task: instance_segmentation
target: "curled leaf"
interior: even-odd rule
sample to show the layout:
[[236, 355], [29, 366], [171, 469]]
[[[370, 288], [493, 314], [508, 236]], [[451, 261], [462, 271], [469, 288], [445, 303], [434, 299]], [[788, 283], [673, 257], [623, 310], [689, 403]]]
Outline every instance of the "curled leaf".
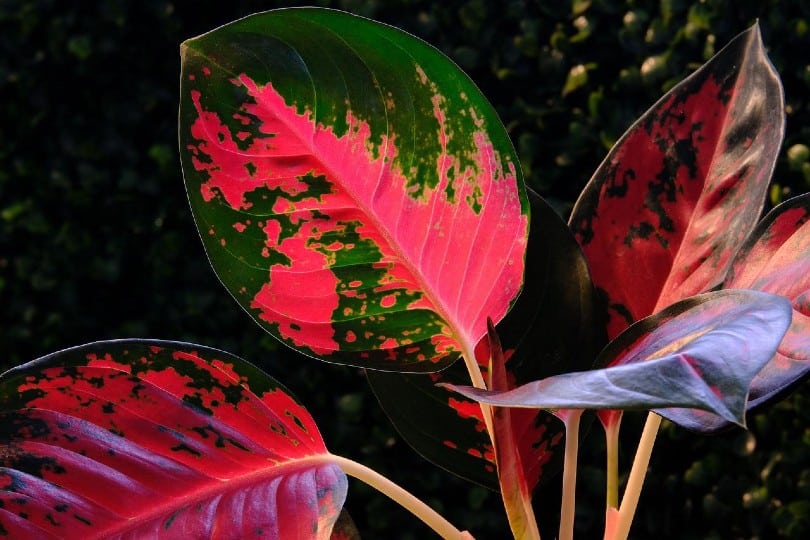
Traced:
[[[759, 224], [736, 255], [729, 274], [722, 285], [727, 288], [747, 288], [780, 295], [790, 300], [793, 310], [791, 325], [774, 355], [754, 379], [750, 388], [749, 411], [762, 407], [777, 399], [806, 377], [810, 371], [810, 193], [786, 201], [772, 210]], [[712, 432], [728, 426], [728, 422], [718, 416], [701, 411], [679, 410], [666, 412], [665, 417], [689, 429], [704, 432]]]
[[492, 392], [469, 387], [449, 386], [454, 390], [469, 398], [495, 406], [564, 409], [664, 410], [674, 407], [698, 408], [712, 412], [731, 422], [743, 424], [748, 388], [754, 377], [772, 356], [790, 323], [790, 304], [782, 297], [753, 291], [719, 291], [690, 298], [634, 325], [609, 345], [601, 355], [609, 368], [564, 374], [533, 382], [505, 392]]

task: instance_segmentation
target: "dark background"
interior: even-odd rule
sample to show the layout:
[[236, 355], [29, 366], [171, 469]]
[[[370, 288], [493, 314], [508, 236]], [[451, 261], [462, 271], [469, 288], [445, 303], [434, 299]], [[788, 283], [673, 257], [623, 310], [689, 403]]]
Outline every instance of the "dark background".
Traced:
[[[497, 108], [514, 141], [529, 183], [564, 215], [613, 142], [659, 96], [758, 18], [772, 61], [783, 78], [787, 103], [787, 133], [770, 194], [771, 204], [810, 189], [810, 108], [810, 2], [781, 2], [581, 0], [546, 2], [524, 0], [427, 2], [418, 0], [306, 2], [115, 0], [68, 2], [60, 0], [0, 0], [0, 348], [2, 369], [72, 345], [109, 338], [146, 337], [191, 341], [227, 350], [260, 365], [294, 391], [312, 411], [331, 451], [365, 462], [410, 489], [480, 539], [509, 537], [498, 496], [428, 465], [401, 440], [381, 412], [359, 371], [320, 363], [281, 350], [229, 297], [210, 270], [188, 208], [178, 160], [176, 128], [180, 42], [244, 15], [276, 7], [306, 4], [336, 7], [398, 26], [437, 46], [467, 71]], [[772, 410], [750, 419], [751, 432], [736, 430], [718, 437], [698, 437], [667, 424], [660, 434], [632, 538], [807, 538], [810, 527], [810, 392], [804, 386]], [[347, 505], [365, 538], [422, 538], [431, 536], [415, 519], [363, 485], [352, 481]], [[582, 451], [579, 484], [581, 538], [600, 538], [603, 505], [600, 436], [594, 436]], [[628, 469], [642, 416], [628, 418], [624, 430], [622, 466]], [[539, 492], [536, 505], [541, 508], [559, 494]]]

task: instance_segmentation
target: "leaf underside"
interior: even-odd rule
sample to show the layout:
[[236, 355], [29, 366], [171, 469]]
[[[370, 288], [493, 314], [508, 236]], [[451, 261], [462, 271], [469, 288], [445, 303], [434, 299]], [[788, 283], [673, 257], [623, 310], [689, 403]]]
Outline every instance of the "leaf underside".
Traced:
[[697, 408], [710, 411], [732, 422], [743, 424], [748, 388], [753, 378], [772, 356], [790, 323], [790, 304], [782, 297], [758, 292], [723, 290], [690, 298], [634, 325], [610, 344], [603, 353], [602, 363], [613, 367], [582, 372], [568, 373], [533, 382], [505, 392], [490, 392], [469, 387], [451, 388], [466, 396], [495, 406], [555, 409], [585, 409], [654, 410], [664, 415], [669, 408]]
[[310, 415], [283, 387], [251, 365], [227, 353], [195, 345], [160, 341], [126, 340], [90, 344], [59, 352], [11, 370], [0, 377], [0, 535], [15, 538], [84, 537], [163, 538], [205, 538], [221, 535], [243, 538], [328, 538], [345, 500], [347, 481], [339, 467], [329, 463], [327, 450]]
[[587, 257], [595, 285], [608, 297], [608, 338], [613, 338], [632, 323], [692, 295], [707, 291], [721, 283], [735, 252], [756, 224], [784, 133], [784, 108], [782, 86], [765, 53], [756, 24], [731, 42], [700, 69], [668, 92], [622, 136], [591, 179], [571, 213], [570, 224]]
[[191, 206], [212, 266], [229, 292], [262, 327], [298, 351], [330, 361], [384, 370], [433, 371], [447, 367], [485, 335], [487, 316], [500, 321], [521, 289], [528, 222], [528, 205], [514, 150], [494, 110], [470, 80], [441, 53], [416, 38], [391, 27], [333, 10], [283, 9], [250, 16], [183, 43], [180, 124], [181, 161]]

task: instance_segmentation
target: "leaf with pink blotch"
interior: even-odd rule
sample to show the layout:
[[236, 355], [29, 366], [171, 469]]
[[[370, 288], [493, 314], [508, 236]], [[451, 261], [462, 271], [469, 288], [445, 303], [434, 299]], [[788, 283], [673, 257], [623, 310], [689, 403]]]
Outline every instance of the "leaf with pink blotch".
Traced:
[[486, 317], [501, 320], [521, 289], [530, 210], [515, 152], [498, 115], [467, 76], [437, 50], [399, 29], [338, 11], [296, 7], [252, 15], [185, 42], [182, 47], [180, 127], [181, 160], [192, 211], [213, 268], [229, 292], [261, 326], [296, 350], [333, 362], [378, 369], [423, 372], [444, 369], [465, 353], [471, 357], [476, 344], [486, 333]]

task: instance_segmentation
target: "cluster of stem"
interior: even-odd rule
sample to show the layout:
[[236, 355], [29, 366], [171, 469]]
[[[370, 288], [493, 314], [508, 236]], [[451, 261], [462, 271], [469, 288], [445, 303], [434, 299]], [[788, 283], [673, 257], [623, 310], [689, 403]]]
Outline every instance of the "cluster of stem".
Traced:
[[[621, 420], [605, 425], [607, 458], [607, 480], [605, 540], [626, 540], [635, 513], [661, 419], [657, 414], [650, 412], [643, 431], [621, 503], [618, 496], [618, 436]], [[362, 481], [389, 497], [422, 521], [444, 539], [453, 540], [475, 540], [469, 532], [459, 530], [428, 505], [395, 483], [364, 465], [343, 457], [330, 455], [329, 460], [338, 465], [346, 474]], [[584, 410], [568, 410], [555, 413], [565, 426], [565, 444], [559, 540], [572, 540], [574, 528], [575, 492], [580, 418]], [[522, 506], [520, 520], [531, 520], [531, 526], [521, 528], [523, 540], [541, 540], [529, 498]], [[474, 356], [465, 354], [465, 360], [474, 387], [486, 389], [486, 384]], [[481, 404], [486, 429], [494, 446], [495, 440], [492, 406]], [[515, 525], [512, 521], [516, 518], [505, 500], [507, 514], [514, 531]]]

